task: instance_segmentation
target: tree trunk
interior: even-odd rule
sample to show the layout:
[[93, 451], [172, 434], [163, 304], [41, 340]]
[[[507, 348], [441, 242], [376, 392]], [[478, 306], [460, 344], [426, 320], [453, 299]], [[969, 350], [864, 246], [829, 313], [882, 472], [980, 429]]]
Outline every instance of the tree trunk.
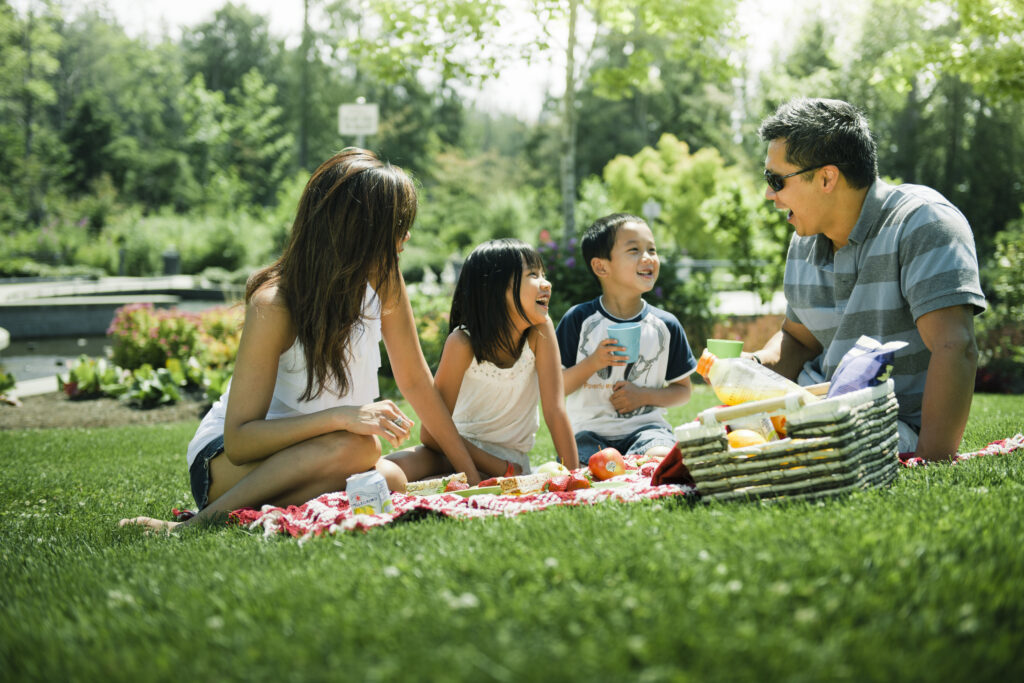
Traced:
[[30, 8], [27, 17], [24, 42], [26, 65], [24, 80], [24, 156], [23, 179], [25, 183], [27, 207], [26, 215], [29, 226], [37, 226], [42, 223], [43, 215], [42, 208], [37, 200], [36, 174], [32, 158], [34, 150], [34, 100], [32, 88], [33, 72], [33, 53], [32, 36], [34, 28], [34, 16]]
[[562, 203], [564, 227], [562, 243], [566, 245], [576, 234], [575, 217], [576, 169], [576, 131], [575, 92], [576, 88], [575, 77], [575, 63], [576, 27], [578, 0], [570, 0], [570, 6], [568, 40], [566, 57], [565, 90], [563, 101], [563, 123], [564, 149], [561, 164]]
[[309, 59], [311, 36], [309, 24], [309, 8], [310, 0], [304, 0], [302, 43], [300, 51], [302, 60], [301, 68], [300, 101], [299, 157], [299, 167], [306, 171], [308, 156], [309, 107]]

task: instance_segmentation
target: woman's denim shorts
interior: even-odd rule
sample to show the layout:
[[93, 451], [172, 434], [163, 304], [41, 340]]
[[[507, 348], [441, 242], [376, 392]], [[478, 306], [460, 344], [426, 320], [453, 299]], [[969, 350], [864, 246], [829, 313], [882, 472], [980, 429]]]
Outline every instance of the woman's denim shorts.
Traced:
[[212, 439], [197, 455], [190, 468], [190, 479], [192, 494], [200, 511], [207, 506], [211, 479], [209, 468], [209, 461], [224, 452], [224, 440], [222, 435]]

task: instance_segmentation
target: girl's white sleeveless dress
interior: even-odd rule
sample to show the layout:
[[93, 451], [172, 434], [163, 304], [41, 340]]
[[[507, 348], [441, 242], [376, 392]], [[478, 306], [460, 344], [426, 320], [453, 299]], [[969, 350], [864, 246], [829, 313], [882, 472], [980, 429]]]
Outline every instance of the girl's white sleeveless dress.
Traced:
[[474, 357], [464, 375], [452, 417], [459, 433], [476, 446], [497, 457], [521, 465], [524, 474], [530, 472], [529, 452], [533, 447], [539, 424], [538, 406], [539, 392], [535, 355], [529, 344], [525, 342], [521, 355], [510, 368], [501, 368], [488, 361], [481, 363]]

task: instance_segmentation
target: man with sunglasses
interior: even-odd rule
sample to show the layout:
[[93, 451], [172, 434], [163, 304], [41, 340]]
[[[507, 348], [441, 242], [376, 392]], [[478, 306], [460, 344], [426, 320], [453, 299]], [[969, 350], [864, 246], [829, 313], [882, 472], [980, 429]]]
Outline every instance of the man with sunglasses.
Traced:
[[905, 341], [909, 345], [896, 353], [892, 376], [899, 405], [899, 450], [930, 460], [947, 459], [957, 452], [970, 411], [977, 363], [973, 316], [985, 309], [972, 230], [961, 212], [935, 190], [919, 185], [890, 185], [878, 178], [876, 146], [865, 117], [854, 106], [838, 100], [798, 99], [782, 105], [760, 125], [759, 134], [768, 145], [765, 164], [766, 198], [784, 211], [795, 232], [790, 243], [784, 280], [787, 309], [781, 330], [752, 358], [804, 385], [829, 380], [843, 356], [863, 334], [882, 342]]

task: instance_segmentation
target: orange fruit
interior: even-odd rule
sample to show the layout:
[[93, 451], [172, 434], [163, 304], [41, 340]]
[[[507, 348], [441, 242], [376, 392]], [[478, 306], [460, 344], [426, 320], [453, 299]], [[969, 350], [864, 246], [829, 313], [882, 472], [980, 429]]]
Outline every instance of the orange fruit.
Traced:
[[767, 439], [759, 433], [749, 429], [738, 429], [730, 432], [727, 436], [729, 447], [734, 449], [747, 447], [767, 443]]

